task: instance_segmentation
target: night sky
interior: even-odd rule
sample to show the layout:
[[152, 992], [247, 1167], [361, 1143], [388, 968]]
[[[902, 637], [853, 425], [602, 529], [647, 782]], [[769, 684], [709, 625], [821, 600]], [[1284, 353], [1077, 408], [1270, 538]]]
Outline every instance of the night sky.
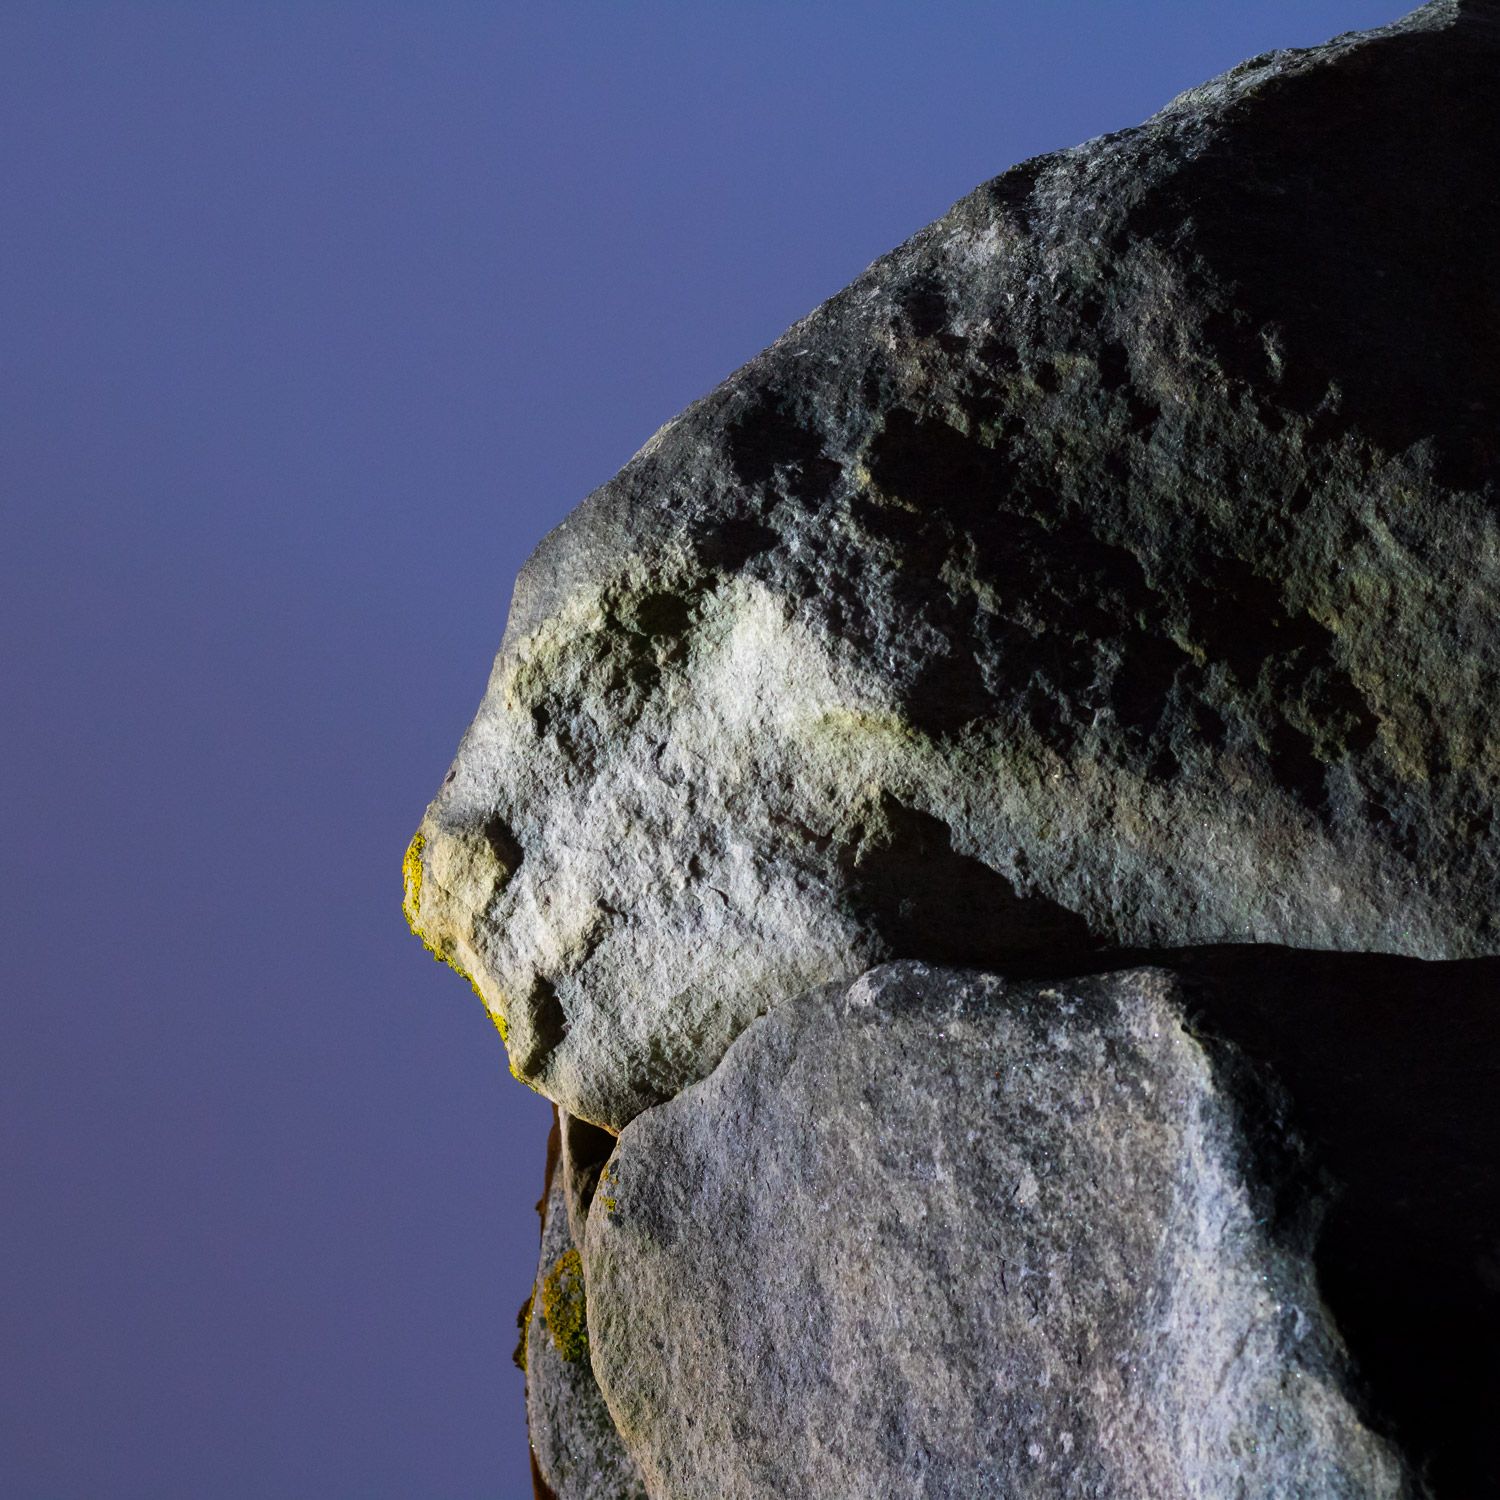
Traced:
[[975, 185], [1022, 158], [1138, 122], [1178, 92], [1254, 53], [1394, 19], [1401, 0], [1012, 0], [919, 3], [107, 4], [0, 6], [0, 765], [6, 839], [0, 887], [0, 1500], [517, 1500], [530, 1494], [514, 1318], [532, 1279], [548, 1107], [507, 1075], [500, 1040], [464, 981], [431, 962], [401, 921], [400, 857], [481, 696], [517, 569], [540, 536], [677, 411]]

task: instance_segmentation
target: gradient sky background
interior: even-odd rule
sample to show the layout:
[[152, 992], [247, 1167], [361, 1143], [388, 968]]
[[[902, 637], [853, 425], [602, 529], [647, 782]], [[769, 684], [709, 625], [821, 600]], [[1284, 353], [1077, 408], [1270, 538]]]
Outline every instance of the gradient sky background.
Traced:
[[428, 960], [399, 917], [400, 856], [482, 693], [517, 569], [537, 539], [668, 419], [885, 251], [1012, 162], [1139, 121], [1177, 92], [1255, 53], [1393, 19], [1402, 0], [1016, 0], [905, 3], [91, 4], [0, 6], [0, 785], [6, 842], [0, 885], [0, 1500], [516, 1500], [530, 1494], [513, 1319], [533, 1274], [547, 1107], [507, 1076], [500, 1041], [463, 981]]

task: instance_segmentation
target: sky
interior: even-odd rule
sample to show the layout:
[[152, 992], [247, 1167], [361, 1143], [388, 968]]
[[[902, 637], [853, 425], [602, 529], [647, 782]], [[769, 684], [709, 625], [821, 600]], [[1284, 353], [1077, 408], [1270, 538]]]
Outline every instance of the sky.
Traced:
[[533, 1279], [548, 1106], [508, 1076], [499, 1039], [465, 982], [429, 960], [400, 917], [400, 857], [482, 694], [517, 570], [538, 539], [670, 417], [971, 188], [1019, 160], [1138, 122], [1178, 92], [1256, 53], [1394, 19], [1402, 0], [878, 0], [108, 4], [6, 0], [0, 6], [0, 814], [9, 843], [0, 868], [0, 1500], [520, 1500], [531, 1495], [514, 1316]]

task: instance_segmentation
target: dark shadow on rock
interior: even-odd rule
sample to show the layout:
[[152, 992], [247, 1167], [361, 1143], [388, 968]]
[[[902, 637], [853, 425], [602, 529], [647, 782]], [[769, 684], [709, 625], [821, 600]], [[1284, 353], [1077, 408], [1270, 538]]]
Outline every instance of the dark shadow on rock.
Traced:
[[840, 466], [823, 454], [823, 440], [817, 429], [767, 392], [738, 415], [728, 431], [729, 456], [736, 475], [748, 487], [766, 486], [778, 477], [786, 491], [814, 501], [826, 495], [840, 476]]
[[1015, 974], [1021, 963], [1034, 970], [1040, 956], [1066, 952], [1072, 957], [1095, 946], [1083, 919], [1048, 898], [1020, 896], [1011, 882], [976, 858], [953, 850], [950, 827], [938, 818], [907, 807], [884, 793], [862, 841], [842, 856], [849, 876], [849, 900], [856, 913], [882, 937], [891, 960], [911, 958], [953, 967], [996, 968]]
[[1273, 1073], [1291, 1097], [1291, 1119], [1334, 1188], [1315, 1254], [1323, 1293], [1368, 1385], [1371, 1401], [1415, 1463], [1426, 1466], [1438, 1497], [1500, 1496], [1500, 1451], [1493, 1438], [1500, 1401], [1500, 958], [1447, 962], [1257, 946], [1228, 946], [1092, 955], [1082, 966], [1092, 973], [1147, 962], [1183, 975], [1195, 1030], [1228, 1043]]
[[515, 1067], [526, 1077], [535, 1076], [541, 1072], [550, 1056], [561, 1043], [566, 1033], [568, 1024], [566, 1013], [556, 994], [555, 986], [544, 977], [537, 976], [526, 999], [522, 1020], [524, 1031], [513, 1021], [513, 1035], [518, 1055]]
[[1494, 54], [1462, 28], [1382, 38], [1336, 68], [1271, 81], [1243, 103], [1243, 120], [1186, 163], [1166, 191], [1130, 220], [1126, 234], [1171, 233], [1190, 215], [1190, 250], [1234, 293], [1234, 310], [1206, 330], [1222, 367], [1269, 405], [1319, 417], [1330, 432], [1356, 427], [1392, 452], [1429, 437], [1439, 482], [1461, 488], [1481, 485], [1499, 462], [1500, 364], [1493, 358], [1500, 326], [1493, 248], [1500, 240], [1500, 113], [1494, 109]]
[[[946, 639], [902, 695], [915, 725], [941, 736], [998, 711], [1019, 709], [1046, 743], [1067, 756], [1090, 731], [1120, 736], [1112, 753], [1153, 775], [1173, 775], [1177, 753], [1220, 749], [1230, 735], [1243, 759], [1264, 763], [1275, 781], [1312, 811], [1325, 815], [1327, 765], [1366, 750], [1375, 736], [1374, 715], [1340, 661], [1334, 635], [1305, 611], [1288, 607], [1281, 586], [1240, 559], [1202, 546], [1170, 577], [1149, 579], [1138, 554], [1101, 534], [1109, 527], [1108, 479], [1096, 475], [1098, 514], [1060, 513], [1044, 481], [1005, 450], [949, 426], [896, 409], [866, 455], [873, 489], [852, 501], [852, 515], [865, 537], [898, 551], [903, 564], [891, 587], [893, 598]], [[1217, 722], [1225, 737], [1203, 738], [1204, 722]]]
[[771, 527], [751, 516], [725, 520], [696, 539], [697, 557], [705, 567], [733, 574], [743, 568], [749, 559], [774, 547], [778, 540], [778, 533]]
[[588, 1213], [601, 1172], [616, 1144], [616, 1137], [603, 1128], [564, 1112], [561, 1116], [561, 1154], [565, 1199], [574, 1243], [581, 1247]]
[[505, 878], [509, 879], [520, 866], [524, 858], [524, 851], [508, 825], [502, 819], [495, 817], [486, 824], [482, 831], [485, 838], [503, 869], [508, 872]]

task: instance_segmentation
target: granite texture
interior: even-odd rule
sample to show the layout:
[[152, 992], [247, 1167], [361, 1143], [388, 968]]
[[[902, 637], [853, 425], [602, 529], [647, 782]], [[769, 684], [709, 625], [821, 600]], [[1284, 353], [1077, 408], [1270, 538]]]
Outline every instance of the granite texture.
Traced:
[[521, 574], [488, 691], [406, 855], [406, 915], [427, 946], [471, 981], [505, 1039], [513, 1072], [564, 1111], [525, 1358], [539, 1495], [1305, 1497], [1500, 1496], [1500, 1149], [1500, 0], [1436, 0], [1387, 28], [1256, 58], [1173, 101], [1144, 124], [1011, 168], [884, 258], [658, 434], [542, 543]]

